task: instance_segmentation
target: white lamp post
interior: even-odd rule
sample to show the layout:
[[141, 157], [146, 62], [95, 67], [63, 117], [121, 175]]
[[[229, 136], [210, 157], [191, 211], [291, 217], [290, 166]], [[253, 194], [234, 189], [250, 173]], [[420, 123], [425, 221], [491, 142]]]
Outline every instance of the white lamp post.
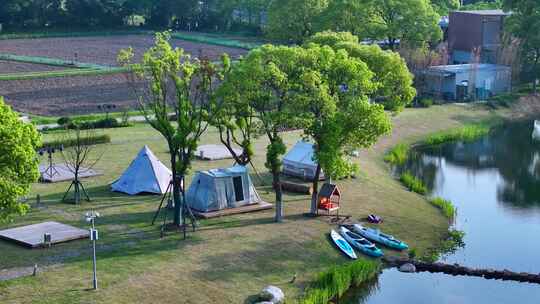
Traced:
[[95, 218], [99, 218], [100, 214], [97, 212], [93, 211], [85, 213], [85, 218], [87, 222], [91, 223], [90, 236], [90, 240], [92, 241], [93, 247], [93, 289], [96, 291], [98, 287], [97, 282], [97, 278], [96, 257], [96, 242], [98, 239], [98, 232], [95, 228]]

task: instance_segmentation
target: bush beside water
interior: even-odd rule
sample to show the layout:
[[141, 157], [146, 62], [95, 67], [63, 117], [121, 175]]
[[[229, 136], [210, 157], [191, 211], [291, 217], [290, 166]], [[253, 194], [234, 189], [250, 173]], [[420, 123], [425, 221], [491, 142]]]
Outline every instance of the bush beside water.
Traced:
[[480, 125], [470, 125], [460, 128], [448, 131], [439, 132], [431, 135], [424, 141], [425, 144], [434, 146], [449, 142], [456, 141], [472, 141], [489, 133], [489, 127]]
[[433, 251], [424, 256], [423, 256], [422, 260], [428, 262], [434, 262], [440, 259], [442, 256], [455, 253], [459, 249], [465, 247], [464, 236], [465, 238], [465, 232], [455, 229], [450, 229], [445, 239], [441, 241], [440, 245], [436, 251]]
[[454, 219], [456, 215], [456, 209], [453, 205], [452, 202], [439, 197], [428, 200], [430, 203], [440, 209], [443, 214], [448, 218], [450, 219]]
[[402, 165], [406, 162], [410, 150], [410, 146], [406, 144], [398, 144], [389, 150], [387, 154], [385, 155], [384, 160], [389, 163], [393, 165]]
[[419, 194], [424, 194], [427, 192], [427, 188], [421, 180], [417, 178], [409, 172], [405, 172], [400, 176], [400, 180], [403, 184], [406, 187], [411, 191], [415, 192]]
[[376, 262], [364, 260], [358, 260], [356, 261], [333, 267], [319, 275], [316, 281], [311, 284], [307, 289], [305, 295], [298, 303], [303, 304], [314, 304], [327, 303], [333, 298], [342, 296], [347, 290], [354, 286], [358, 286], [376, 277], [380, 269], [380, 264]]

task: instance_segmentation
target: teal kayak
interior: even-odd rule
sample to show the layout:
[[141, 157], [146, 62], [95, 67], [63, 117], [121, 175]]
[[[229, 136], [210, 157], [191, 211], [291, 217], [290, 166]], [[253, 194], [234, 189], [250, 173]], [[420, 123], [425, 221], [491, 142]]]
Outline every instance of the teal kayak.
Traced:
[[353, 259], [357, 259], [356, 253], [355, 253], [353, 249], [347, 241], [334, 230], [331, 230], [330, 236], [333, 241], [342, 252], [346, 254], [349, 258]]
[[380, 231], [381, 230], [365, 227], [359, 224], [354, 224], [351, 228], [353, 231], [370, 240], [394, 249], [401, 250], [408, 249], [408, 245], [405, 243], [395, 238], [391, 235], [385, 234]]
[[352, 246], [357, 248], [361, 252], [367, 255], [374, 257], [379, 257], [383, 256], [383, 252], [371, 242], [365, 238], [358, 234], [351, 231], [345, 227], [341, 226], [339, 232]]

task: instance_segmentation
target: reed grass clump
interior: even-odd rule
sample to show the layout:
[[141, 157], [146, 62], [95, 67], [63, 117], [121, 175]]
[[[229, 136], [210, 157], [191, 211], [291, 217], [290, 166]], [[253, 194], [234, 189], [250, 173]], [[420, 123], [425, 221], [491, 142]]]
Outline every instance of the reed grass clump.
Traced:
[[417, 178], [409, 172], [405, 172], [400, 176], [400, 180], [404, 186], [408, 188], [409, 190], [419, 194], [423, 194], [427, 193], [427, 188], [421, 180]]
[[347, 290], [354, 286], [358, 286], [376, 277], [380, 269], [380, 264], [376, 262], [365, 260], [359, 260], [339, 266], [335, 266], [324, 272], [319, 274], [318, 278], [307, 289], [305, 295], [298, 303], [301, 304], [314, 304], [327, 303], [333, 298], [342, 296]]
[[486, 135], [489, 131], [489, 127], [481, 125], [469, 125], [448, 131], [439, 132], [431, 135], [424, 141], [424, 143], [431, 146], [435, 146], [454, 141], [472, 141]]
[[406, 144], [398, 144], [389, 150], [387, 154], [385, 155], [384, 160], [389, 163], [393, 165], [402, 165], [407, 161], [410, 150], [410, 146]]
[[444, 216], [452, 220], [453, 219], [455, 218], [457, 210], [454, 206], [451, 201], [443, 199], [443, 198], [438, 197], [436, 198], [430, 199], [429, 202], [436, 207], [440, 209]]

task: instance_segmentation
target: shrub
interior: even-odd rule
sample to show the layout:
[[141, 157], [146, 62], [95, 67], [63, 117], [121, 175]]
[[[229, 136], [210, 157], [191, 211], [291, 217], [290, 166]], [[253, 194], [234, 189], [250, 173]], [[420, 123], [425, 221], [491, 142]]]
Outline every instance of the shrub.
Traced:
[[114, 128], [121, 127], [120, 123], [114, 118], [105, 118], [94, 121], [90, 121], [78, 123], [73, 127], [77, 127], [84, 130], [85, 129], [109, 128]]
[[404, 185], [406, 187], [411, 191], [415, 192], [419, 194], [424, 194], [428, 191], [426, 187], [421, 180], [417, 178], [410, 173], [409, 172], [405, 172], [400, 176], [400, 180]]
[[415, 259], [417, 256], [417, 249], [415, 248], [413, 248], [409, 250], [408, 255], [409, 259]]
[[[97, 135], [86, 138], [85, 137], [86, 141], [83, 143], [86, 145], [91, 145], [109, 143], [111, 142], [111, 139], [109, 135], [105, 134], [101, 135]], [[64, 148], [71, 147], [76, 145], [76, 139], [72, 138], [65, 138], [67, 139], [63, 139], [46, 142], [43, 143], [43, 146], [63, 146]]]
[[429, 98], [423, 98], [419, 100], [419, 104], [421, 107], [428, 108], [434, 104], [433, 99]]
[[72, 123], [72, 119], [69, 117], [61, 117], [57, 120], [57, 124], [61, 126], [71, 125], [70, 124]]
[[442, 256], [455, 253], [459, 249], [465, 247], [464, 236], [465, 238], [465, 232], [455, 229], [449, 229], [445, 238], [441, 242], [438, 247], [438, 248], [430, 252], [421, 258], [423, 261], [432, 262], [439, 260]]
[[448, 218], [450, 219], [454, 219], [456, 215], [456, 209], [453, 205], [452, 202], [439, 197], [428, 200], [430, 203], [440, 209], [443, 214]]
[[389, 163], [395, 165], [402, 165], [406, 162], [410, 150], [410, 146], [406, 144], [398, 144], [389, 150], [387, 154], [385, 155], [384, 160]]
[[120, 122], [116, 119], [111, 117], [107, 118], [105, 118], [97, 120], [91, 121], [74, 122], [67, 127], [71, 129], [75, 129], [77, 128], [81, 130], [95, 129], [114, 128], [126, 127], [130, 126], [130, 122]]
[[353, 262], [338, 266], [334, 266], [327, 271], [320, 273], [316, 281], [311, 284], [307, 289], [304, 297], [298, 303], [306, 304], [327, 303], [333, 298], [342, 296], [351, 286], [358, 286], [376, 277], [380, 268], [380, 264], [376, 262], [364, 260], [358, 260]]

